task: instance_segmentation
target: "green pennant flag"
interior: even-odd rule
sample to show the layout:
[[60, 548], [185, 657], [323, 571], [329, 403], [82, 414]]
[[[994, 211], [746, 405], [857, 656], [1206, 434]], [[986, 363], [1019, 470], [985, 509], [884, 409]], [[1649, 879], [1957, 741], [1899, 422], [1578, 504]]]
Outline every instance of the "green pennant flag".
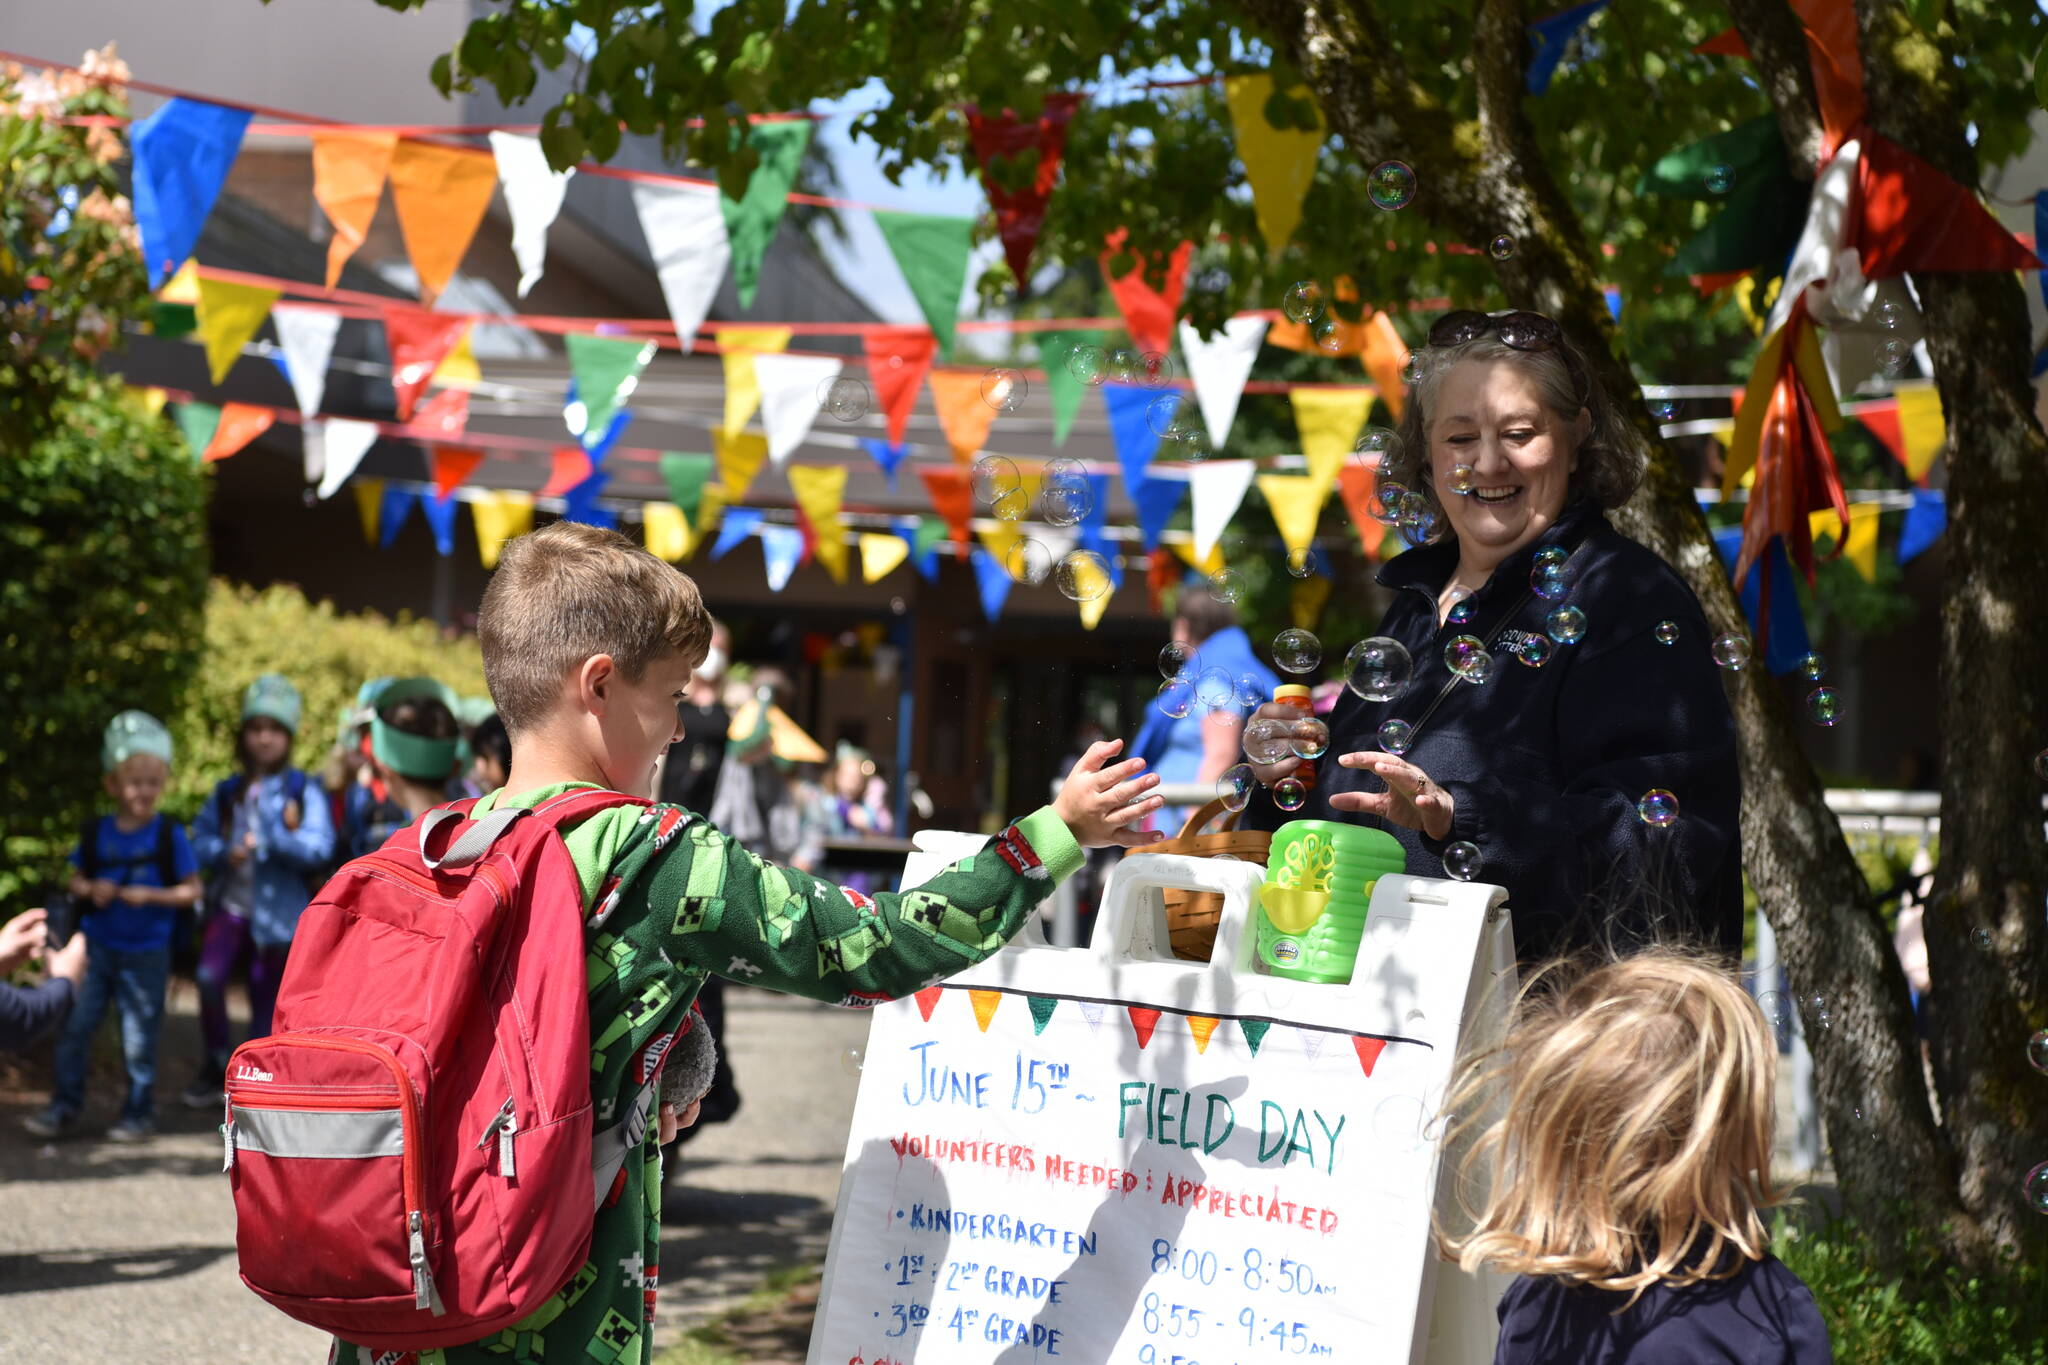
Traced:
[[920, 562], [940, 544], [950, 542], [951, 530], [940, 517], [925, 515], [920, 518], [915, 534], [913, 554]]
[[622, 406], [636, 388], [639, 376], [657, 348], [652, 341], [571, 333], [564, 338], [577, 396], [586, 413], [582, 430], [600, 434], [605, 432], [618, 408]]
[[1027, 1002], [1034, 1024], [1034, 1035], [1042, 1034], [1054, 1013], [1058, 1003], [1057, 997], [1027, 995]]
[[176, 421], [189, 447], [193, 463], [200, 464], [204, 452], [211, 442], [220, 422], [221, 410], [218, 406], [201, 402], [184, 402], [177, 405]]
[[1713, 275], [1764, 268], [1766, 276], [1776, 275], [1798, 242], [1808, 213], [1812, 187], [1795, 179], [1781, 163], [1776, 168], [1753, 172], [1726, 195], [1725, 207], [1701, 231], [1677, 248], [1666, 273], [1682, 276]]
[[1039, 354], [1054, 412], [1054, 437], [1056, 448], [1064, 446], [1088, 388], [1069, 368], [1071, 355], [1084, 347], [1100, 347], [1102, 333], [1090, 330], [1043, 332], [1039, 339]]
[[942, 355], [951, 352], [972, 244], [973, 219], [879, 211], [872, 216], [937, 339]]
[[190, 304], [152, 300], [149, 311], [149, 325], [152, 334], [165, 339], [173, 339], [188, 335], [197, 329], [196, 308]]
[[720, 204], [731, 252], [731, 266], [741, 308], [751, 308], [755, 296], [761, 263], [778, 227], [811, 135], [811, 124], [808, 118], [753, 124], [747, 138], [759, 159], [738, 201], [720, 190]]
[[1244, 1018], [1237, 1021], [1254, 1058], [1258, 1054], [1263, 1038], [1269, 1030], [1272, 1021], [1266, 1019]]
[[665, 452], [660, 456], [660, 471], [669, 488], [671, 501], [682, 511], [686, 519], [694, 525], [701, 502], [703, 489], [715, 471], [715, 460], [712, 455]]
[[1781, 167], [1786, 157], [1775, 116], [1768, 114], [1665, 154], [1644, 173], [1635, 188], [1639, 195], [1658, 194], [1699, 199], [1718, 199], [1734, 191], [1745, 179], [1768, 170], [1774, 162]]

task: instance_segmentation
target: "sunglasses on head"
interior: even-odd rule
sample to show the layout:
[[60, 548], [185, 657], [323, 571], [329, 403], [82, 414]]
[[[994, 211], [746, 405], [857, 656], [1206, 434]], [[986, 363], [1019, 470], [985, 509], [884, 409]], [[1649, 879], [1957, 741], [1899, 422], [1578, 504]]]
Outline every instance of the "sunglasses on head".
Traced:
[[1428, 344], [1433, 347], [1447, 347], [1461, 344], [1495, 333], [1504, 344], [1515, 350], [1538, 351], [1561, 348], [1563, 341], [1562, 328], [1549, 316], [1530, 311], [1512, 311], [1499, 314], [1464, 309], [1450, 312], [1436, 322], [1429, 331]]

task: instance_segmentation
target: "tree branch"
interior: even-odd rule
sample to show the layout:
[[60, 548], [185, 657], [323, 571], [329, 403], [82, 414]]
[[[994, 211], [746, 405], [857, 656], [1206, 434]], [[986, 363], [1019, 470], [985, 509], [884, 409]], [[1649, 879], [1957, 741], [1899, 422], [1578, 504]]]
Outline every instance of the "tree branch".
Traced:
[[1761, 83], [1775, 111], [1792, 175], [1809, 183], [1816, 173], [1825, 136], [1812, 72], [1810, 51], [1803, 23], [1785, 0], [1727, 0], [1727, 7], [1750, 52]]

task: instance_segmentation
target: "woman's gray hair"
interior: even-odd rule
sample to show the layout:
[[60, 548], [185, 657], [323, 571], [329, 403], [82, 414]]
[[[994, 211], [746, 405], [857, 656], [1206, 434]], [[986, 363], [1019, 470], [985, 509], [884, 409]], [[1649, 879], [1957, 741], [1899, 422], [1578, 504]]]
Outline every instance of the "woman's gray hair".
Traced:
[[1604, 391], [1590, 365], [1566, 340], [1550, 350], [1518, 350], [1490, 333], [1453, 346], [1421, 349], [1414, 353], [1421, 362], [1421, 376], [1411, 384], [1395, 447], [1381, 462], [1379, 479], [1396, 481], [1423, 496], [1442, 529], [1442, 509], [1428, 472], [1428, 428], [1442, 379], [1458, 362], [1505, 360], [1520, 367], [1536, 381], [1544, 405], [1569, 422], [1583, 406], [1591, 417], [1587, 435], [1577, 448], [1578, 466], [1570, 478], [1568, 498], [1588, 497], [1604, 508], [1616, 508], [1632, 497], [1646, 470], [1649, 450], [1641, 434]]

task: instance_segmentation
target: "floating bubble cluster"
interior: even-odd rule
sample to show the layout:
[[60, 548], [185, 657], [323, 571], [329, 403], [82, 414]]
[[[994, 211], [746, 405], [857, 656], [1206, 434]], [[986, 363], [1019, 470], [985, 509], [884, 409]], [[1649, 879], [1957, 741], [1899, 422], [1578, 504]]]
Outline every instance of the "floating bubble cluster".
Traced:
[[1563, 598], [1568, 590], [1566, 571], [1569, 555], [1561, 546], [1548, 546], [1538, 552], [1531, 565], [1531, 588], [1539, 597], [1554, 601]]
[[1470, 881], [1476, 876], [1481, 864], [1481, 853], [1474, 843], [1460, 840], [1446, 846], [1442, 860], [1445, 871], [1452, 878], [1463, 881]]
[[1204, 708], [1210, 711], [1234, 707], [1235, 703], [1236, 682], [1223, 668], [1212, 666], [1201, 670], [1195, 677], [1197, 699]]
[[1476, 475], [1472, 465], [1457, 462], [1446, 477], [1446, 485], [1451, 492], [1461, 495], [1470, 495], [1476, 485]]
[[1679, 814], [1679, 803], [1674, 794], [1667, 790], [1659, 788], [1646, 792], [1638, 801], [1636, 807], [1639, 818], [1645, 824], [1660, 829], [1669, 827], [1676, 822]]
[[1245, 724], [1242, 734], [1244, 754], [1252, 763], [1263, 765], [1278, 762], [1290, 754], [1290, 728], [1287, 722], [1272, 718], [1255, 716]]
[[1324, 312], [1324, 296], [1320, 285], [1314, 281], [1301, 281], [1290, 286], [1285, 292], [1282, 299], [1282, 313], [1289, 321], [1299, 324], [1307, 324]]
[[1055, 582], [1062, 594], [1077, 602], [1093, 601], [1108, 593], [1112, 585], [1108, 562], [1095, 551], [1077, 550], [1069, 553], [1060, 560], [1055, 572]]
[[1129, 347], [1117, 347], [1109, 353], [1108, 377], [1110, 382], [1129, 384], [1140, 382], [1145, 368], [1139, 351]]
[[1272, 653], [1276, 664], [1282, 671], [1295, 674], [1306, 674], [1316, 669], [1322, 661], [1322, 648], [1320, 642], [1313, 633], [1297, 627], [1281, 631], [1273, 640]]
[[1398, 210], [1404, 208], [1413, 200], [1417, 187], [1416, 174], [1409, 165], [1397, 160], [1387, 160], [1377, 164], [1368, 175], [1368, 194], [1375, 206], [1384, 210]]
[[1383, 426], [1369, 426], [1358, 438], [1354, 447], [1354, 454], [1364, 463], [1376, 465], [1394, 453], [1398, 446], [1398, 437], [1396, 431]]
[[1007, 493], [1021, 489], [1021, 481], [1015, 464], [1003, 456], [985, 455], [976, 461], [971, 472], [971, 487], [977, 501], [991, 507]]
[[1029, 511], [1029, 498], [1020, 484], [1009, 488], [1000, 494], [991, 505], [992, 513], [1000, 520], [1012, 522], [1024, 520]]
[[1174, 719], [1184, 718], [1192, 712], [1196, 701], [1195, 687], [1191, 680], [1184, 677], [1174, 677], [1163, 682], [1158, 692], [1155, 704], [1162, 713]]
[[1225, 568], [1210, 577], [1208, 585], [1211, 595], [1217, 600], [1229, 605], [1234, 605], [1242, 601], [1246, 592], [1246, 584], [1242, 574], [1235, 569]]
[[1041, 585], [1052, 572], [1053, 562], [1050, 549], [1041, 541], [1027, 537], [1016, 542], [1006, 554], [1006, 566], [1013, 580], [1028, 586]]
[[1326, 723], [1319, 719], [1305, 718], [1291, 723], [1289, 738], [1289, 748], [1294, 755], [1306, 760], [1313, 760], [1321, 757], [1329, 748], [1330, 732]]
[[1582, 609], [1574, 605], [1563, 605], [1546, 614], [1545, 629], [1550, 638], [1560, 644], [1571, 644], [1583, 637], [1586, 629], [1586, 615]]
[[1410, 387], [1417, 385], [1428, 375], [1428, 363], [1420, 351], [1413, 351], [1404, 363], [1400, 375], [1403, 383]]
[[1740, 671], [1746, 667], [1751, 657], [1752, 647], [1750, 640], [1741, 634], [1730, 632], [1717, 637], [1711, 648], [1712, 657], [1718, 666], [1733, 671]]
[[826, 379], [819, 387], [820, 409], [837, 420], [850, 423], [864, 418], [871, 409], [870, 392], [866, 383], [857, 377], [841, 375]]
[[1382, 750], [1397, 756], [1405, 754], [1411, 746], [1413, 738], [1413, 729], [1409, 722], [1396, 718], [1385, 720], [1378, 728], [1377, 739]]
[[1161, 649], [1158, 661], [1161, 676], [1168, 680], [1188, 674], [1197, 655], [1190, 645], [1177, 641], [1171, 641]]
[[987, 371], [983, 377], [980, 390], [984, 402], [997, 412], [1012, 413], [1020, 410], [1029, 392], [1029, 383], [1022, 371], [1005, 367], [997, 367]]
[[1298, 779], [1290, 776], [1281, 780], [1273, 787], [1273, 802], [1279, 809], [1291, 812], [1301, 809], [1306, 802], [1308, 789], [1304, 783]]
[[1100, 386], [1106, 381], [1110, 368], [1107, 353], [1099, 346], [1083, 345], [1074, 348], [1069, 352], [1066, 363], [1069, 373], [1083, 384], [1092, 387]]
[[1400, 519], [1402, 506], [1409, 492], [1406, 486], [1395, 480], [1379, 480], [1373, 491], [1373, 500], [1370, 511], [1375, 519], [1387, 525], [1396, 525]]
[[1040, 495], [1040, 510], [1042, 518], [1051, 526], [1070, 527], [1080, 523], [1093, 513], [1096, 504], [1093, 489], [1086, 480], [1067, 481], [1042, 479]]
[[1392, 699], [1411, 679], [1413, 666], [1411, 654], [1400, 642], [1390, 637], [1376, 636], [1357, 643], [1348, 651], [1344, 661], [1346, 687], [1364, 700], [1385, 702]]
[[1250, 766], [1238, 764], [1226, 770], [1218, 779], [1217, 794], [1226, 810], [1234, 813], [1242, 811], [1246, 807], [1257, 785]]
[[1458, 635], [1446, 644], [1444, 654], [1446, 666], [1455, 674], [1467, 681], [1482, 683], [1491, 671], [1491, 657], [1483, 641], [1472, 635]]

